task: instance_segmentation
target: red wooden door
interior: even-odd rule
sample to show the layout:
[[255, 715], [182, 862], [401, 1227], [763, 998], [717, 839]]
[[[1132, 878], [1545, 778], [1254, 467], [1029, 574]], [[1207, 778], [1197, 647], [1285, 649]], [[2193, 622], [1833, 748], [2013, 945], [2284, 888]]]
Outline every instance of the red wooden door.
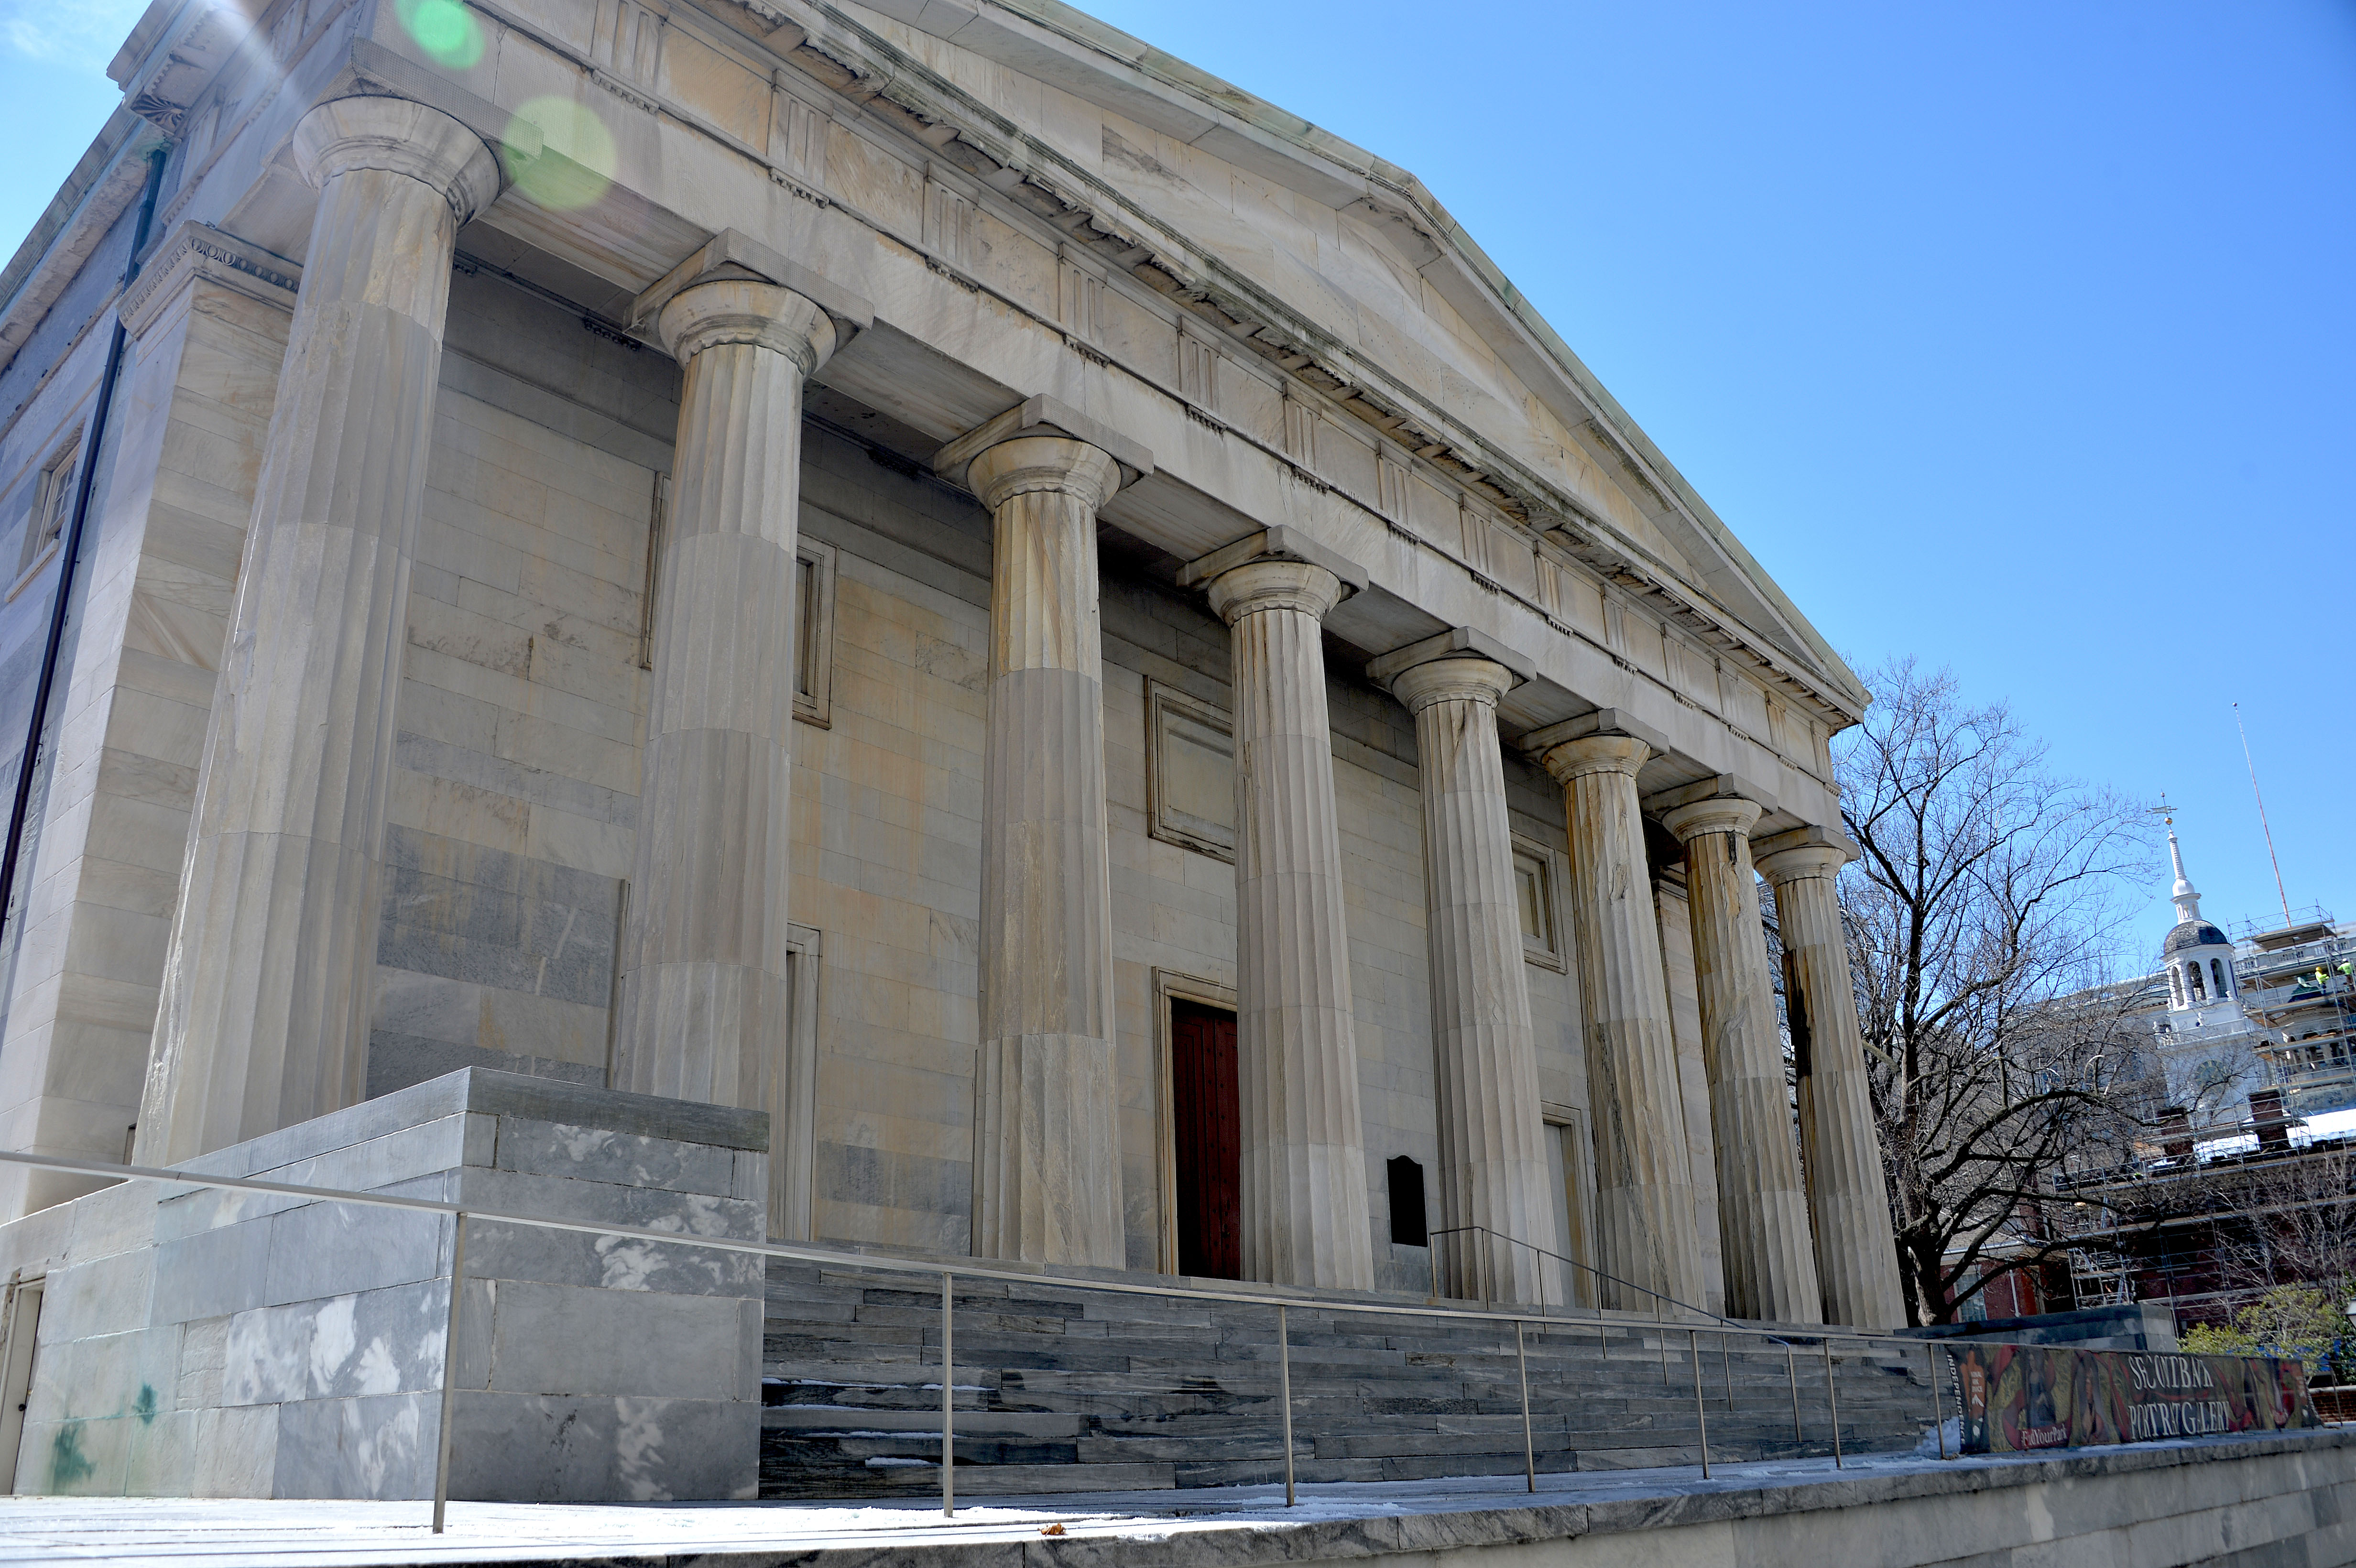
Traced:
[[1240, 1114], [1235, 1017], [1229, 1013], [1181, 1002], [1173, 1003], [1173, 1085], [1179, 1273], [1191, 1275], [1234, 1279], [1241, 1277], [1240, 1196]]

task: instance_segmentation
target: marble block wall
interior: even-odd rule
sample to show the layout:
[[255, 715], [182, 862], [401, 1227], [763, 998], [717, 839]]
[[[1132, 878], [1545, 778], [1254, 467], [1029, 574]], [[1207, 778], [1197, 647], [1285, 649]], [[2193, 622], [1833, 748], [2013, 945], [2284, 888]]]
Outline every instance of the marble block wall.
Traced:
[[[128, 1495], [413, 1499], [432, 1496], [438, 1438], [454, 1227], [450, 1217], [219, 1190], [162, 1193], [143, 1184], [109, 1189], [0, 1228], [0, 1270], [46, 1279], [16, 1491]], [[469, 1219], [455, 1377], [451, 1496], [483, 1499], [597, 1501], [748, 1499], [756, 1494], [763, 1273], [756, 1256]], [[758, 1242], [765, 1235], [767, 1128], [763, 1115], [470, 1067], [201, 1157], [191, 1170], [413, 1196], [519, 1212]]]
[[404, 648], [383, 870], [368, 1090], [372, 1095], [470, 1065], [597, 1084], [607, 1083], [608, 1008], [624, 881], [631, 873], [648, 675], [643, 668], [648, 529], [678, 417], [676, 363], [589, 333], [577, 319], [482, 272], [455, 275]]

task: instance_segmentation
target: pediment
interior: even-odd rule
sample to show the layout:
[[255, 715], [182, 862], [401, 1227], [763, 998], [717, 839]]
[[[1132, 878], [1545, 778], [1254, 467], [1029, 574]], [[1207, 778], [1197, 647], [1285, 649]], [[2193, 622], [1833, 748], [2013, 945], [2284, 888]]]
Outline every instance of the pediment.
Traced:
[[1859, 711], [1868, 699], [1860, 683], [1718, 517], [1423, 185], [1407, 171], [1054, 0], [873, 0], [869, 5], [812, 6], [813, 41], [873, 39], [906, 60], [881, 91], [939, 130], [950, 158], [967, 144], [1066, 203], [1081, 243], [1195, 308], [1216, 330], [1320, 391], [1382, 437], [1456, 476], [1506, 516], [1585, 560], [1690, 602], [1700, 620], [1731, 624], [1799, 669], [1834, 707]]

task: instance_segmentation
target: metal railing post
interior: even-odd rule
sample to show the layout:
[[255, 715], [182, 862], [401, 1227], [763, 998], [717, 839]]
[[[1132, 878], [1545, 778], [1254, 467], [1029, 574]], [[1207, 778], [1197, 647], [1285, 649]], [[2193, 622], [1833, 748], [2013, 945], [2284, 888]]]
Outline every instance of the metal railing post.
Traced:
[[1787, 1363], [1787, 1374], [1790, 1389], [1793, 1414], [1795, 1448], [1804, 1450], [1804, 1442], [1799, 1397], [1796, 1383], [1795, 1352], [1790, 1341], [1786, 1339]]
[[1698, 1428], [1698, 1438], [1702, 1476], [1706, 1480], [1711, 1477], [1708, 1449], [1707, 1420], [1702, 1384], [1702, 1374], [1698, 1357], [1697, 1330], [1689, 1329], [1689, 1346], [1695, 1390], [1695, 1402]]
[[1844, 1467], [1837, 1403], [1837, 1395], [1830, 1339], [1828, 1335], [1823, 1340], [1826, 1378], [1831, 1418], [1834, 1451], [1837, 1468]]
[[1726, 1392], [1726, 1407], [1730, 1413], [1734, 1408], [1733, 1392], [1731, 1384], [1730, 1356], [1728, 1346], [1728, 1336], [1721, 1331], [1720, 1338], [1722, 1375]]
[[1289, 1370], [1289, 1336], [1286, 1307], [1280, 1304], [1277, 1307], [1280, 1352], [1281, 1428], [1286, 1500], [1286, 1507], [1295, 1506], [1296, 1499]]
[[1517, 1365], [1519, 1373], [1522, 1420], [1524, 1427], [1526, 1456], [1526, 1476], [1528, 1492], [1535, 1493], [1535, 1472], [1534, 1442], [1527, 1379], [1523, 1320], [1515, 1319]]
[[1658, 1293], [1648, 1292], [1652, 1296], [1655, 1311], [1656, 1333], [1659, 1348], [1663, 1385], [1665, 1389], [1669, 1385], [1665, 1330], [1662, 1311], [1662, 1298]]
[[1480, 1242], [1483, 1263], [1482, 1270], [1483, 1308], [1484, 1312], [1491, 1310], [1494, 1304], [1494, 1239], [1491, 1232], [1483, 1227], [1474, 1232]]
[[434, 1534], [444, 1531], [452, 1448], [457, 1343], [461, 1321], [466, 1215], [462, 1211], [454, 1215], [454, 1238], [449, 1305], [445, 1328], [445, 1341], [437, 1446], [436, 1472], [432, 1526]]
[[945, 1269], [942, 1275], [941, 1335], [942, 1339], [941, 1478], [942, 1505], [945, 1517], [955, 1517], [954, 1468], [955, 1462], [953, 1406], [954, 1403], [953, 1356], [952, 1274]]
[[1939, 1457], [1944, 1460], [1948, 1457], [1944, 1437], [1943, 1399], [1939, 1382], [1935, 1345], [1925, 1345], [1934, 1410], [1934, 1430], [1937, 1435]]

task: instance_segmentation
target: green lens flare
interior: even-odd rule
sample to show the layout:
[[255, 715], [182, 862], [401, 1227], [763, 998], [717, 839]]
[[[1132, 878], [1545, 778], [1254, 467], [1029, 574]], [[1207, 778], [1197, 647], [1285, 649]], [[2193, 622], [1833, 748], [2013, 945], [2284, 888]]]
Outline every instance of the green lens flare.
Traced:
[[457, 69], [470, 69], [481, 59], [485, 47], [483, 28], [461, 0], [398, 0], [396, 10], [402, 25], [422, 50], [436, 63]]
[[[510, 178], [517, 189], [541, 207], [568, 210], [590, 206], [603, 197], [616, 168], [616, 145], [611, 131], [594, 112], [569, 98], [549, 95], [530, 98], [519, 105], [500, 149]], [[526, 124], [539, 128], [542, 150], [536, 157], [520, 151], [533, 140], [517, 128]]]

